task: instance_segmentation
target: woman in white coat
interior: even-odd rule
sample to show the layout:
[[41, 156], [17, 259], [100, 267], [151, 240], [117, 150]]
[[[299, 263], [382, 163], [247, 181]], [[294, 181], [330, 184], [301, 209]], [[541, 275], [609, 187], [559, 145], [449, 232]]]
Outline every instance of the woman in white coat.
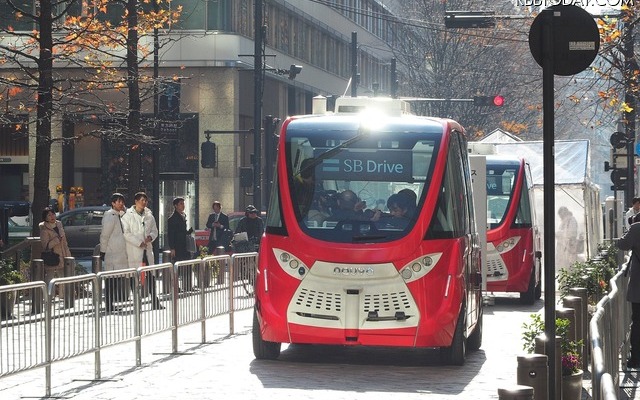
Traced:
[[[100, 253], [103, 270], [110, 271], [127, 268], [129, 264], [126, 253], [126, 242], [124, 236], [124, 228], [121, 219], [125, 212], [125, 200], [123, 195], [119, 193], [114, 193], [111, 197], [111, 209], [105, 212], [102, 221], [102, 228], [100, 236]], [[114, 310], [114, 303], [120, 301], [125, 301], [128, 296], [130, 288], [129, 280], [121, 277], [108, 278], [105, 282], [105, 301], [106, 311], [110, 312]]]
[[[122, 218], [124, 236], [126, 243], [126, 251], [128, 262], [130, 268], [137, 268], [144, 264], [149, 265], [153, 264], [155, 260], [152, 243], [158, 236], [158, 229], [154, 218], [151, 211], [146, 207], [148, 200], [147, 195], [143, 192], [137, 192], [134, 197], [134, 205], [128, 209]], [[150, 294], [152, 298], [152, 309], [164, 309], [156, 295], [155, 282], [155, 277], [151, 274], [147, 274], [146, 279], [146, 284], [149, 288]]]

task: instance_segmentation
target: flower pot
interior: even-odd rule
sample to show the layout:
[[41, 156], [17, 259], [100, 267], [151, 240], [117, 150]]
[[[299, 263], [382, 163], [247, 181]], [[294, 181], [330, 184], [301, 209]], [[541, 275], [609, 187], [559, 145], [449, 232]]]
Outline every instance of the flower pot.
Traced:
[[579, 369], [579, 371], [571, 375], [566, 376], [562, 376], [562, 400], [580, 400], [582, 396], [582, 389], [583, 371]]

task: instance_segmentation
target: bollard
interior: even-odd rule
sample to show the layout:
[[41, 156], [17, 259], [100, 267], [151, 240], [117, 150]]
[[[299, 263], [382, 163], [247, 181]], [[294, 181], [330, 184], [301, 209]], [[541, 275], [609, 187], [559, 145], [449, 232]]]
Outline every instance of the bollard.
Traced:
[[[34, 259], [31, 263], [31, 268], [30, 273], [31, 277], [31, 281], [44, 281], [45, 277], [44, 267], [44, 263], [42, 259]], [[32, 292], [31, 301], [31, 314], [37, 314], [43, 312], [43, 307], [44, 301], [42, 292], [38, 289], [30, 291]]]
[[586, 357], [585, 350], [584, 350], [586, 341], [585, 338], [585, 334], [582, 329], [584, 328], [583, 319], [588, 317], [582, 313], [582, 299], [577, 296], [566, 296], [563, 300], [563, 306], [571, 309], [575, 310], [575, 340], [578, 345], [578, 351], [581, 356], [583, 361]]
[[[75, 300], [74, 289], [75, 284], [64, 284], [64, 308], [73, 308]], [[70, 277], [75, 276], [75, 271], [76, 263], [74, 257], [64, 257], [64, 277]]]
[[[557, 397], [555, 398], [560, 398], [561, 394], [562, 380], [561, 355], [561, 337], [557, 336], [555, 338], [555, 378], [555, 387], [554, 392]], [[539, 354], [547, 354], [546, 347], [546, 338], [544, 334], [535, 338], [535, 352]]]
[[517, 357], [518, 366], [517, 371], [517, 385], [531, 386], [534, 390], [534, 400], [546, 400], [548, 393], [548, 359], [547, 355], [541, 354], [529, 354]]
[[589, 331], [588, 326], [589, 326], [588, 303], [588, 292], [586, 288], [572, 288], [568, 290], [570, 295], [580, 297], [582, 300], [581, 304], [582, 308], [582, 314], [584, 317], [582, 321], [582, 327], [584, 343], [583, 371], [587, 371], [589, 367], [590, 353], [590, 346], [586, 344], [590, 343], [589, 336]]
[[102, 261], [100, 255], [94, 255], [96, 256], [92, 256], [92, 273], [96, 274], [100, 272], [102, 269]]
[[534, 388], [527, 386], [520, 385], [517, 385], [506, 388], [498, 388], [498, 395], [500, 400], [534, 400]]
[[[218, 270], [216, 283], [219, 284], [224, 284], [225, 282], [225, 276], [228, 267], [225, 262], [223, 265], [219, 260], [218, 262], [219, 265]], [[215, 255], [221, 255], [225, 254], [225, 250], [224, 246], [217, 246], [215, 250]]]

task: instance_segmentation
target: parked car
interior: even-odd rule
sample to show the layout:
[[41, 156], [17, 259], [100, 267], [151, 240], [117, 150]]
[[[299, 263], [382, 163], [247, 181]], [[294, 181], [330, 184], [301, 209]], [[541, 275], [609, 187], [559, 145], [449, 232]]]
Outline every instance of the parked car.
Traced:
[[[202, 246], [208, 246], [209, 235], [210, 231], [207, 227], [204, 229], [196, 230], [195, 233], [196, 247], [198, 248]], [[228, 213], [230, 230], [234, 232], [239, 222], [245, 215], [245, 211], [238, 211]], [[266, 222], [266, 212], [263, 211], [261, 214], [261, 218]]]
[[31, 226], [18, 224], [13, 217], [8, 219], [8, 235], [9, 245], [21, 242], [31, 235]]
[[106, 211], [111, 208], [108, 206], [90, 206], [76, 208], [62, 213], [56, 218], [62, 222], [71, 253], [76, 258], [89, 256], [93, 255], [94, 249], [99, 243], [102, 226], [101, 225], [103, 216]]

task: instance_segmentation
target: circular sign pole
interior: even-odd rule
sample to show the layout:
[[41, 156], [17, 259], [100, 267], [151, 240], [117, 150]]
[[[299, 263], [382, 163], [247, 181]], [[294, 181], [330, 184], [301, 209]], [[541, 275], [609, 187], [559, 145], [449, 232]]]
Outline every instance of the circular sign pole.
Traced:
[[555, 400], [561, 397], [561, 383], [556, 371], [562, 366], [556, 365], [555, 314], [555, 172], [554, 147], [555, 136], [554, 129], [554, 75], [569, 76], [580, 72], [588, 67], [596, 57], [599, 47], [599, 32], [593, 17], [584, 9], [571, 5], [555, 5], [545, 9], [535, 18], [529, 33], [529, 44], [533, 57], [543, 70], [543, 180], [544, 192], [543, 199], [545, 212], [544, 219], [544, 277], [545, 299], [545, 334], [547, 339], [545, 351], [549, 361], [548, 400]]
[[544, 250], [544, 265], [545, 272], [544, 276], [545, 300], [545, 335], [547, 339], [547, 347], [545, 351], [548, 357], [548, 400], [555, 400], [558, 393], [558, 400], [562, 389], [558, 390], [559, 382], [555, 371], [562, 366], [556, 366], [555, 321], [555, 190], [554, 125], [555, 121], [554, 110], [554, 70], [553, 11], [547, 9], [542, 11], [543, 25], [542, 33], [543, 39], [543, 47], [542, 51], [543, 61], [543, 154], [543, 185], [544, 189], [543, 200], [545, 213], [543, 219], [545, 227], [553, 227], [553, 229], [545, 229], [543, 246]]

